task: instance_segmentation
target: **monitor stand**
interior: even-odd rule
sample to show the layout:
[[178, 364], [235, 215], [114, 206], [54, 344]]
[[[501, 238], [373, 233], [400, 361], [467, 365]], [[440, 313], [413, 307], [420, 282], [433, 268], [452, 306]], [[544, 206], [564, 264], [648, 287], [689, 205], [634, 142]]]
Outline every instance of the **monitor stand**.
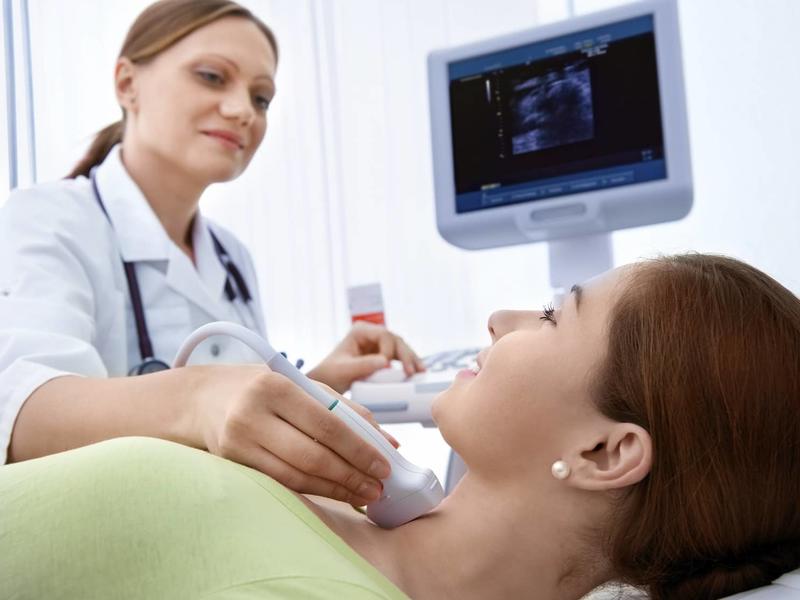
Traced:
[[553, 290], [555, 300], [559, 302], [563, 295], [569, 293], [573, 284], [581, 284], [591, 278], [613, 268], [613, 251], [611, 243], [611, 234], [607, 232], [577, 237], [552, 240], [548, 242], [550, 283]]

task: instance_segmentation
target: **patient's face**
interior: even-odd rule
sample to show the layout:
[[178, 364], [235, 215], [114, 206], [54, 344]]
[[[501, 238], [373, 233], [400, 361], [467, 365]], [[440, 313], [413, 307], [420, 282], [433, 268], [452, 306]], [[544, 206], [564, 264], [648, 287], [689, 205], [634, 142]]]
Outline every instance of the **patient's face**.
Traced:
[[606, 350], [608, 316], [629, 275], [629, 267], [612, 271], [590, 281], [580, 291], [569, 293], [551, 315], [543, 311], [499, 311], [492, 314], [488, 324], [493, 344], [479, 355], [480, 372], [475, 376], [462, 372], [451, 387], [437, 397], [433, 407], [433, 414], [445, 438], [464, 459], [471, 470], [481, 471], [490, 477], [518, 476], [527, 471], [536, 476], [549, 475], [550, 465], [599, 419], [606, 419], [594, 408], [589, 394], [592, 372], [604, 358]]

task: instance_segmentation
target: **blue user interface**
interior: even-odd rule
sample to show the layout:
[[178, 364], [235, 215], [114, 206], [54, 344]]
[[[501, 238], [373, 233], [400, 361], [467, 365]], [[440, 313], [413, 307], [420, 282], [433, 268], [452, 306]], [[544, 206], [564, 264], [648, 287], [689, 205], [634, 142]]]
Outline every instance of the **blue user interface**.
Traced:
[[667, 178], [663, 138], [653, 16], [649, 15], [454, 62], [448, 64], [456, 204], [456, 213], [460, 213]]

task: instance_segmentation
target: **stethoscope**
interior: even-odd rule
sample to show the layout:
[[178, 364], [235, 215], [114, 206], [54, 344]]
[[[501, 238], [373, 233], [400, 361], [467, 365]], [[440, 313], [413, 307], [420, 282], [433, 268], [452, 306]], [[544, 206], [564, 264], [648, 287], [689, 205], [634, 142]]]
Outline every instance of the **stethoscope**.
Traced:
[[[134, 262], [129, 262], [122, 259], [124, 269], [135, 319], [141, 363], [131, 368], [128, 375], [140, 375], [158, 372], [169, 369], [169, 364], [155, 357], [147, 326], [143, 305]], [[230, 303], [240, 297], [245, 304], [251, 303], [252, 298], [249, 289], [241, 273], [222, 244], [212, 230], [208, 228], [218, 258], [226, 271], [225, 293]], [[102, 200], [96, 181], [94, 168], [90, 174], [94, 195], [99, 206], [113, 230], [113, 224]]]

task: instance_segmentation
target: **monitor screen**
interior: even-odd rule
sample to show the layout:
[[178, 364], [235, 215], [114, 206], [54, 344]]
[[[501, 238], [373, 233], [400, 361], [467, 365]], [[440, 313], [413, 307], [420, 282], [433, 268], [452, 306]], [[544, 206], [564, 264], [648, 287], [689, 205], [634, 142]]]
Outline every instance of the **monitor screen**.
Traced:
[[653, 15], [646, 15], [453, 62], [447, 64], [455, 191], [455, 213], [463, 213], [667, 178], [659, 89]]

